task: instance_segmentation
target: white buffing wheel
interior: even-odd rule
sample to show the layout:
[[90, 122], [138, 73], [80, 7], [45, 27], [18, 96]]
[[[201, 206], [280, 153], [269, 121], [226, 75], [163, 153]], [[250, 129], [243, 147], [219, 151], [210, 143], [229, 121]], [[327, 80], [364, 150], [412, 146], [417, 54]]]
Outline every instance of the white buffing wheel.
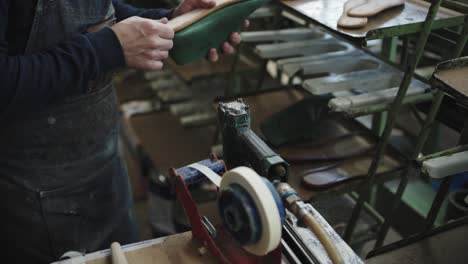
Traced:
[[261, 219], [262, 231], [260, 239], [256, 244], [252, 245], [244, 246], [244, 249], [255, 255], [262, 256], [267, 254], [277, 248], [281, 239], [282, 226], [279, 211], [274, 198], [271, 192], [261, 177], [253, 170], [247, 167], [237, 167], [224, 174], [221, 181], [220, 190], [226, 189], [230, 184], [237, 184], [244, 188], [252, 197]]

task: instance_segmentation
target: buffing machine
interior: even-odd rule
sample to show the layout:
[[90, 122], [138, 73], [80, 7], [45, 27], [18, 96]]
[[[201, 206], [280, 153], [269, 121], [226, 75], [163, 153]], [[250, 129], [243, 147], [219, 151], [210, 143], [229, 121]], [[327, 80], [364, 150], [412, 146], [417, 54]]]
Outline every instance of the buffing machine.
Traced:
[[[285, 218], [292, 214], [310, 228], [328, 254], [327, 262], [338, 263], [345, 263], [331, 237], [316, 220], [311, 206], [302, 202], [295, 190], [286, 183], [289, 165], [250, 129], [250, 114], [248, 106], [241, 100], [219, 104], [218, 110], [220, 125], [222, 129], [224, 161], [211, 154], [210, 158], [178, 169], [172, 169], [170, 173], [174, 180], [175, 191], [185, 210], [191, 224], [193, 237], [203, 244], [214, 256], [224, 263], [282, 263], [284, 255], [290, 263], [322, 263], [313, 255], [290, 222]], [[208, 179], [217, 186], [219, 191], [217, 203], [221, 223], [213, 223], [205, 217], [200, 215], [187, 187], [192, 184]]]

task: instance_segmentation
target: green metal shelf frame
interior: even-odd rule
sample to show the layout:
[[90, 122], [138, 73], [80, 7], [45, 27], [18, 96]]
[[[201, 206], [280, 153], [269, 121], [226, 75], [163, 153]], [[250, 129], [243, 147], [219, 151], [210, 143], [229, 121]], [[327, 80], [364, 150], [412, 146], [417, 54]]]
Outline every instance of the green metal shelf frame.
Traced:
[[[388, 101], [354, 108], [341, 112], [340, 113], [347, 117], [352, 118], [368, 115], [375, 114], [383, 114], [383, 112], [387, 111], [392, 107], [392, 102]], [[365, 49], [361, 51], [363, 51], [365, 55], [371, 56], [376, 59], [383, 62], [387, 67], [392, 67], [395, 71], [399, 71], [403, 74], [405, 72], [405, 68], [391, 60], [392, 55], [387, 58], [387, 54], [377, 54]], [[430, 101], [433, 99], [434, 93], [428, 91], [426, 93], [408, 96], [403, 100], [403, 105], [411, 105]], [[428, 81], [422, 77], [416, 74], [413, 74], [412, 78], [428, 85]], [[290, 76], [289, 77], [289, 81], [285, 86], [293, 86], [293, 81], [296, 77], [300, 77], [300, 73]], [[278, 68], [278, 75], [281, 76], [282, 71]], [[395, 47], [388, 47], [391, 49], [395, 49]], [[375, 133], [376, 135], [380, 135], [382, 133]], [[386, 123], [382, 122], [384, 124]]]
[[[418, 158], [419, 154], [428, 138], [431, 128], [434, 124], [435, 117], [439, 110], [443, 99], [446, 93], [450, 93], [452, 89], [436, 78], [432, 78], [432, 83], [437, 91], [424, 124], [420, 132], [415, 148], [408, 165], [399, 184], [392, 207], [385, 219], [378, 234], [377, 240], [374, 249], [381, 247], [392, 223], [392, 217], [400, 205], [402, 195], [407, 185], [411, 172], [418, 168], [423, 161], [464, 151], [468, 149], [468, 145], [461, 145], [454, 148]], [[449, 190], [451, 181], [451, 177], [447, 177], [443, 179], [426, 219], [426, 223], [422, 232], [423, 233], [431, 230], [442, 203]], [[468, 23], [467, 23], [457, 44], [457, 48], [454, 51], [454, 57], [459, 57], [468, 40]], [[458, 60], [450, 61], [439, 64], [437, 68], [441, 69], [452, 66], [468, 65], [468, 59]], [[467, 144], [465, 137], [468, 132], [468, 122], [461, 134], [459, 144]], [[466, 105], [468, 101], [464, 98], [461, 102]]]
[[[420, 32], [416, 46], [415, 53], [412, 57], [409, 65], [401, 83], [400, 88], [393, 104], [389, 112], [389, 117], [381, 139], [377, 147], [377, 153], [369, 171], [368, 178], [368, 184], [365, 189], [361, 192], [357, 203], [351, 217], [344, 237], [345, 241], [350, 241], [358, 219], [364, 203], [368, 199], [371, 190], [375, 182], [375, 175], [390, 136], [390, 134], [395, 124], [396, 119], [400, 111], [413, 74], [424, 51], [425, 46], [430, 33], [433, 28], [434, 20], [441, 4], [442, 0], [433, 0], [424, 23], [422, 32]], [[394, 202], [389, 214], [385, 217], [385, 221], [380, 230], [375, 247], [381, 246], [391, 224], [390, 217], [393, 212], [395, 212], [398, 207], [409, 177], [413, 173], [412, 160], [417, 158], [423, 147], [434, 123], [435, 116], [438, 111], [444, 95], [442, 91], [437, 91], [434, 97], [432, 106], [425, 123], [422, 128], [415, 148], [409, 160], [402, 178], [398, 187]], [[468, 37], [468, 22], [465, 16], [464, 28], [453, 57], [459, 57], [466, 44]], [[432, 207], [427, 221], [432, 221], [431, 226], [435, 217], [432, 215], [433, 209]], [[441, 189], [448, 188], [447, 184], [442, 184]]]
[[[443, 0], [432, 0], [425, 19], [422, 23], [413, 23], [387, 28], [371, 30], [371, 33], [361, 37], [354, 37], [339, 31], [317, 21], [293, 9], [285, 4], [281, 4], [282, 8], [302, 18], [309, 23], [314, 24], [326, 29], [330, 33], [359, 47], [365, 46], [367, 40], [389, 38], [419, 33], [419, 35], [413, 55], [409, 59], [409, 64], [404, 67], [404, 75], [400, 84], [398, 92], [394, 102], [390, 105], [378, 105], [367, 107], [354, 115], [362, 115], [366, 113], [372, 113], [388, 111], [388, 118], [386, 124], [376, 148], [376, 152], [368, 173], [368, 178], [362, 189], [359, 192], [359, 196], [352, 214], [348, 223], [344, 237], [345, 241], [349, 242], [352, 236], [361, 212], [366, 202], [369, 198], [372, 188], [377, 182], [376, 175], [389, 141], [390, 135], [402, 106], [410, 103], [414, 104], [422, 101], [433, 100], [432, 107], [425, 124], [421, 132], [417, 145], [404, 170], [401, 179], [391, 211], [398, 207], [409, 177], [413, 171], [412, 164], [419, 154], [430, 132], [434, 122], [435, 116], [442, 101], [444, 95], [442, 91], [437, 91], [435, 95], [428, 93], [416, 98], [405, 97], [417, 66], [422, 56], [430, 34], [432, 30], [449, 27], [464, 25], [463, 32], [454, 53], [454, 57], [459, 57], [468, 39], [468, 15], [463, 15], [452, 18], [439, 20], [435, 19]], [[383, 240], [390, 225], [388, 214], [379, 232], [379, 240], [375, 247], [379, 246]], [[433, 204], [430, 215], [436, 208], [438, 204]], [[441, 189], [445, 188], [446, 183], [442, 185]]]
[[[326, 18], [314, 19], [292, 7], [294, 1], [281, 2], [281, 7], [285, 10], [314, 25], [316, 25], [325, 29], [330, 33], [338, 37], [362, 47], [366, 45], [367, 41], [372, 40], [392, 38], [402, 36], [418, 33], [425, 31], [425, 21], [414, 22], [408, 21], [404, 24], [397, 24], [384, 27], [372, 28], [365, 33], [360, 33], [355, 30], [338, 29], [336, 26], [336, 20], [334, 26], [330, 26]], [[457, 26], [464, 24], [468, 15], [449, 9], [451, 11], [459, 13], [459, 15], [451, 17], [433, 19], [430, 31], [439, 29]], [[426, 5], [430, 7], [434, 2], [431, 4], [426, 1], [418, 0], [422, 5]], [[433, 15], [437, 16], [437, 13]]]
[[[424, 22], [389, 28], [373, 30], [364, 37], [355, 38], [312, 20], [312, 23], [323, 27], [335, 35], [361, 46], [365, 44], [367, 40], [403, 36], [416, 33], [420, 33], [415, 48], [415, 53], [410, 59], [409, 65], [406, 66], [404, 75], [397, 95], [394, 101], [391, 105], [382, 104], [364, 108], [354, 114], [355, 116], [370, 113], [389, 111], [388, 118], [380, 140], [376, 149], [376, 154], [368, 173], [368, 178], [366, 186], [359, 193], [359, 197], [348, 224], [344, 237], [345, 241], [350, 241], [365, 202], [369, 199], [370, 193], [376, 182], [376, 173], [380, 164], [398, 115], [403, 105], [409, 103], [416, 103], [428, 100], [434, 95], [431, 94], [425, 94], [415, 97], [405, 98], [408, 89], [417, 66], [423, 54], [429, 35], [432, 30], [460, 25], [464, 24], [464, 28], [456, 49], [454, 53], [454, 57], [459, 57], [466, 43], [468, 36], [468, 19], [466, 15], [444, 20], [435, 20], [442, 2], [442, 0], [433, 0], [430, 6]], [[395, 211], [399, 204], [410, 175], [413, 171], [411, 166], [412, 160], [416, 159], [422, 149], [431, 129], [435, 115], [439, 108], [443, 98], [443, 92], [439, 91], [433, 97], [434, 106], [428, 115], [426, 123], [421, 131], [418, 142], [412, 157], [410, 158], [402, 176], [391, 212]], [[380, 230], [376, 247], [381, 245], [390, 225], [387, 216]], [[291, 8], [286, 6], [286, 9], [310, 21], [310, 18]], [[435, 211], [431, 207], [431, 212]]]

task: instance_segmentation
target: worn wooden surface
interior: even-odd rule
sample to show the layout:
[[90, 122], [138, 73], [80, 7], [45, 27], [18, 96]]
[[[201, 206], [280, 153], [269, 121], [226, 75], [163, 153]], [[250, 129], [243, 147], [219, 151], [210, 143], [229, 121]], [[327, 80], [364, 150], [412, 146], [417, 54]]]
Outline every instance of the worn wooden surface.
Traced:
[[[204, 254], [200, 254], [199, 249], [202, 245], [194, 240], [192, 238], [191, 232], [187, 232], [160, 239], [150, 240], [123, 246], [123, 250], [129, 264], [177, 264], [181, 263], [204, 264], [219, 263], [209, 252], [204, 252]], [[112, 264], [110, 250], [105, 250], [85, 255], [86, 264]], [[59, 262], [56, 264], [70, 264], [75, 263], [70, 260]]]
[[[135, 244], [125, 245], [122, 247], [129, 264], [178, 264], [182, 263], [199, 264], [203, 264], [220, 263], [210, 253], [204, 250], [200, 250], [201, 244], [192, 238], [191, 231], [162, 238], [144, 241]], [[347, 264], [359, 264], [364, 263], [340, 237], [320, 214], [314, 208], [313, 213], [319, 223], [325, 230], [326, 234], [330, 236]], [[320, 263], [327, 264], [332, 264], [325, 250], [315, 235], [308, 229], [297, 226], [297, 231], [309, 249]], [[82, 260], [86, 261], [86, 264], [112, 264], [111, 259], [110, 250], [103, 250], [85, 255]], [[54, 263], [55, 264], [73, 264], [75, 260], [70, 259]], [[282, 263], [287, 264], [287, 260], [283, 258]]]

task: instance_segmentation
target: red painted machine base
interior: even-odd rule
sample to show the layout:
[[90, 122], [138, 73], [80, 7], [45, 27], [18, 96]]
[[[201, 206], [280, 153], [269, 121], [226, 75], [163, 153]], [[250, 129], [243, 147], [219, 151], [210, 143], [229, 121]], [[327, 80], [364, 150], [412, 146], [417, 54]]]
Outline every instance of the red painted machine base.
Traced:
[[[211, 236], [203, 224], [199, 213], [195, 203], [188, 189], [183, 177], [181, 175], [177, 175], [175, 170], [171, 168], [170, 172], [171, 176], [175, 178], [175, 188], [178, 198], [181, 202], [189, 219], [191, 225], [193, 237], [207, 248], [211, 254], [212, 254], [223, 263], [230, 264], [253, 264], [257, 263], [274, 264], [281, 264], [281, 245], [276, 249], [265, 256], [256, 256], [244, 250], [228, 233], [219, 226], [215, 227], [218, 231], [216, 239]], [[217, 160], [215, 156], [211, 155], [210, 159]]]

